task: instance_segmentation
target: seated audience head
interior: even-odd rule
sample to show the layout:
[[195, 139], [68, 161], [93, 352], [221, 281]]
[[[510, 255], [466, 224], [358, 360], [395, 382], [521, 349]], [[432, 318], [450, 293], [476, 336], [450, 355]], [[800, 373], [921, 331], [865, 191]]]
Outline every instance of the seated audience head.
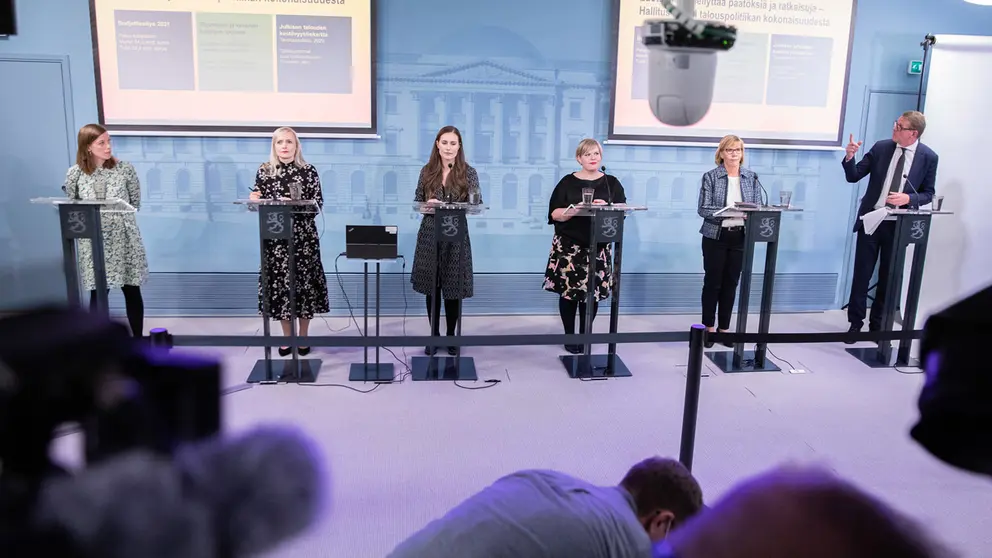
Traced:
[[697, 481], [688, 470], [677, 460], [658, 457], [651, 457], [636, 464], [627, 473], [620, 484], [632, 497], [635, 504], [637, 516], [653, 541], [662, 540], [675, 528], [698, 513], [703, 507], [702, 491]]
[[730, 167], [736, 167], [743, 166], [744, 162], [744, 143], [742, 139], [735, 135], [726, 135], [721, 140], [715, 154], [715, 164]]
[[904, 147], [909, 146], [916, 142], [922, 135], [926, 126], [925, 116], [920, 111], [911, 110], [903, 113], [896, 121], [893, 126], [892, 140]]
[[77, 151], [76, 162], [82, 172], [88, 175], [92, 174], [98, 168], [113, 169], [116, 165], [116, 160], [112, 153], [111, 139], [108, 131], [102, 126], [98, 124], [86, 124], [79, 130], [77, 138]]
[[307, 165], [303, 157], [302, 150], [297, 133], [291, 127], [280, 127], [274, 131], [272, 138], [272, 143], [269, 162], [273, 169], [278, 168], [280, 164], [284, 165], [292, 163], [301, 168]]
[[594, 173], [599, 171], [602, 160], [602, 148], [600, 144], [597, 140], [590, 138], [585, 138], [579, 142], [575, 152], [576, 160], [585, 172]]
[[880, 557], [933, 558], [953, 556], [927, 538], [920, 527], [888, 506], [828, 472], [813, 468], [789, 467], [762, 474], [738, 484], [715, 504], [675, 532], [665, 541], [679, 558], [876, 558]]

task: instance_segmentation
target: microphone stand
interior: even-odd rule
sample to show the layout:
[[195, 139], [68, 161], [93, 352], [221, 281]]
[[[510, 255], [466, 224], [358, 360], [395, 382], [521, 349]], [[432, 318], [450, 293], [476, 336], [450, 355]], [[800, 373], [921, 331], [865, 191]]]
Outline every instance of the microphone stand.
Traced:
[[607, 199], [609, 205], [613, 205], [612, 187], [610, 186], [609, 176], [606, 171], [607, 170], [604, 164], [600, 169], [604, 174], [604, 180], [607, 187], [608, 193], [608, 201]]
[[[917, 196], [917, 201], [915, 209], [920, 209], [919, 198], [919, 193], [918, 191], [909, 179], [908, 174], [904, 174], [903, 177], [907, 186], [909, 186]], [[912, 209], [913, 207], [912, 203], [907, 205]]]

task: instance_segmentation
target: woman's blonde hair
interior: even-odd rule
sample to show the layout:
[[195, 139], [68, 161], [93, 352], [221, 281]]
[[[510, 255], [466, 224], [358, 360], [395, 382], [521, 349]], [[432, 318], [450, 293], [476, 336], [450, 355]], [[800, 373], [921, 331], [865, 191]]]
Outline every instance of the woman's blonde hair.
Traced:
[[302, 168], [307, 165], [302, 153], [302, 147], [297, 134], [291, 127], [280, 127], [274, 131], [272, 136], [269, 161], [267, 162], [269, 175], [277, 175], [280, 163], [276, 148], [276, 143], [280, 135], [285, 134], [291, 135], [296, 145], [294, 160], [293, 162], [297, 167]]
[[599, 149], [601, 156], [602, 154], [602, 147], [598, 141], [594, 139], [590, 138], [586, 138], [580, 141], [576, 149], [576, 158], [580, 157], [587, 152], [595, 148]]
[[733, 144], [740, 143], [741, 151], [741, 156], [740, 163], [742, 167], [744, 164], [744, 156], [745, 152], [744, 147], [744, 143], [742, 139], [735, 135], [726, 135], [721, 140], [715, 154], [715, 164], [720, 165], [724, 164], [724, 159], [722, 155], [723, 151], [728, 148]]

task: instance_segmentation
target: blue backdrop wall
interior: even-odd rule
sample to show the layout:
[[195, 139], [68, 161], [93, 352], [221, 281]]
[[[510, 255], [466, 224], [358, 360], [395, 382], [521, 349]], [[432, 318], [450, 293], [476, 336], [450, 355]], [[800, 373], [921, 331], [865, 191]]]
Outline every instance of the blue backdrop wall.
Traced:
[[[490, 213], [471, 222], [478, 294], [465, 307], [471, 313], [553, 312], [557, 302], [540, 288], [552, 231], [545, 221], [548, 196], [560, 176], [575, 169], [574, 146], [584, 136], [606, 139], [610, 92], [611, 1], [603, 0], [508, 0], [502, 3], [378, 0], [378, 103], [381, 140], [304, 140], [304, 154], [320, 171], [326, 202], [321, 243], [335, 310], [342, 311], [341, 288], [354, 300], [360, 293], [360, 267], [342, 258], [333, 277], [346, 223], [398, 224], [402, 252], [410, 261], [419, 220], [410, 207], [417, 175], [439, 126], [452, 123], [463, 130], [467, 158], [478, 170]], [[97, 118], [88, 4], [81, 0], [18, 0], [19, 35], [0, 40], [0, 75], [4, 75], [0, 106], [2, 128], [0, 211], [0, 308], [64, 295], [54, 211], [25, 202], [31, 196], [56, 196], [73, 153], [75, 129]], [[153, 274], [145, 290], [150, 314], [237, 314], [254, 312], [258, 249], [256, 217], [230, 202], [246, 196], [258, 164], [268, 156], [267, 139], [140, 138], [116, 137], [115, 153], [135, 164], [143, 182], [143, 206], [139, 217]], [[712, 166], [712, 148], [606, 146], [604, 162], [623, 184], [631, 201], [651, 207], [629, 224], [624, 252], [625, 286], [623, 305], [626, 312], [697, 312], [702, 269], [695, 206], [700, 174]], [[780, 246], [775, 306], [779, 312], [837, 308], [846, 298], [854, 205], [862, 190], [843, 181], [839, 152], [754, 149], [748, 152], [748, 165], [760, 173], [773, 200], [780, 189], [791, 189], [803, 213], [787, 217]], [[921, 57], [920, 41], [926, 33], [982, 34], [992, 27], [992, 9], [949, 0], [938, 13], [930, 0], [900, 0], [898, 10], [887, 0], [859, 1], [845, 129], [869, 141], [886, 134], [899, 111], [915, 107], [919, 78], [907, 75], [908, 60]], [[402, 263], [384, 265], [383, 305], [387, 313], [402, 311], [407, 296], [411, 311], [422, 311], [420, 299], [412, 297]]]

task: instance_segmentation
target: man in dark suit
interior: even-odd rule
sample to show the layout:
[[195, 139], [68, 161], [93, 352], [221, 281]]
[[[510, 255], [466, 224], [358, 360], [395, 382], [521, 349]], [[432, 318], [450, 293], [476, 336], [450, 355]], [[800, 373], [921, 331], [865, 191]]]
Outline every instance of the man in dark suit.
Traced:
[[854, 227], [857, 236], [854, 267], [848, 310], [849, 332], [861, 331], [866, 314], [867, 293], [873, 272], [880, 255], [878, 282], [869, 320], [869, 331], [880, 331], [885, 310], [886, 287], [895, 234], [895, 221], [885, 221], [870, 235], [865, 233], [861, 218], [865, 214], [885, 206], [893, 208], [908, 207], [916, 208], [930, 203], [935, 193], [935, 181], [938, 157], [934, 151], [918, 141], [926, 126], [925, 116], [917, 111], [907, 111], [901, 115], [894, 125], [891, 139], [879, 140], [856, 165], [853, 157], [863, 142], [855, 142], [852, 133], [843, 164], [848, 183], [856, 183], [870, 174], [868, 187], [861, 201]]

